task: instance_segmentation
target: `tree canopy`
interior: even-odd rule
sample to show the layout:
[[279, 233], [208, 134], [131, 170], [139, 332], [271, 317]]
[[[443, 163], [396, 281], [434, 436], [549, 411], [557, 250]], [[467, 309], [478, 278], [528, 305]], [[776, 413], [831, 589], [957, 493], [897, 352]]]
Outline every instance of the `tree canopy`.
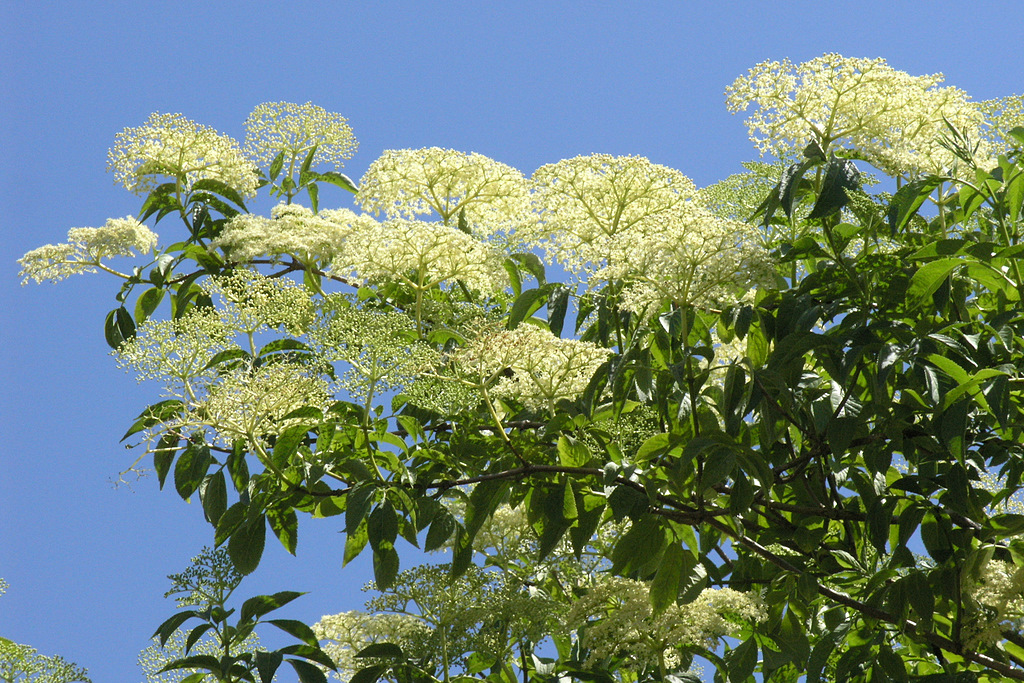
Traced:
[[[829, 54], [805, 63], [764, 62], [727, 88], [728, 109], [745, 112], [752, 141], [772, 157], [707, 188], [644, 158], [591, 154], [544, 165], [530, 176], [482, 155], [437, 148], [386, 151], [357, 183], [339, 171], [357, 146], [345, 118], [310, 104], [262, 103], [247, 120], [244, 143], [178, 115], [158, 114], [118, 135], [109, 159], [117, 181], [143, 198], [139, 214], [69, 231], [67, 243], [36, 248], [21, 260], [23, 279], [41, 282], [101, 269], [122, 281], [103, 331], [120, 366], [161, 387], [125, 435], [157, 472], [185, 500], [197, 495], [218, 547], [196, 565], [221, 574], [220, 589], [180, 610], [156, 630], [161, 645], [176, 636], [183, 655], [165, 669], [193, 671], [185, 680], [270, 681], [285, 661], [305, 683], [333, 670], [351, 681], [686, 681], [698, 656], [723, 680], [1024, 681], [1024, 510], [1018, 500], [1024, 466], [1024, 310], [1020, 254], [1024, 247], [1024, 120], [1020, 96], [977, 103], [936, 75], [910, 77], [883, 62]], [[370, 551], [377, 593], [366, 610], [327, 617], [315, 626], [264, 616], [300, 595], [289, 590], [226, 607], [237, 583], [259, 565], [268, 533], [295, 554], [300, 516], [345, 531], [345, 562]], [[257, 624], [269, 623], [300, 641], [270, 653], [250, 645]], [[408, 569], [399, 561], [402, 544], [448, 553], [446, 563]], [[321, 190], [353, 192], [355, 208], [322, 208]], [[282, 200], [266, 217], [249, 212], [246, 204], [263, 191]]]

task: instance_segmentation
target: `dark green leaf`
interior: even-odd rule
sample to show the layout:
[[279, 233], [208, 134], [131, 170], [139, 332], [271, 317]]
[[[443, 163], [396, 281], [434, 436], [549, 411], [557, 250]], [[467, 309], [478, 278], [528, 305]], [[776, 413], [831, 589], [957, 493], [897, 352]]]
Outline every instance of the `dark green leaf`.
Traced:
[[369, 543], [375, 551], [383, 545], [393, 546], [397, 538], [398, 526], [397, 513], [388, 501], [379, 506], [369, 515], [367, 528]]
[[360, 670], [353, 675], [348, 683], [376, 683], [387, 671], [389, 667], [385, 665], [374, 665]]
[[266, 527], [264, 515], [257, 515], [239, 526], [230, 537], [228, 544], [229, 555], [236, 569], [243, 575], [248, 575], [257, 568], [261, 559], [265, 545]]
[[184, 410], [185, 404], [177, 399], [168, 399], [147, 407], [137, 418], [135, 422], [120, 440], [123, 441], [132, 435], [167, 421], [172, 418], [178, 416]]
[[285, 158], [285, 150], [280, 151], [271, 163], [269, 169], [269, 178], [271, 181], [275, 181], [282, 170]]
[[356, 654], [356, 658], [371, 658], [405, 660], [405, 655], [401, 647], [395, 644], [389, 643], [374, 643], [362, 649]]
[[557, 285], [548, 300], [548, 320], [549, 328], [555, 336], [561, 336], [569, 300], [569, 296], [571, 292], [570, 288], [563, 285]]
[[149, 318], [159, 305], [163, 298], [165, 290], [157, 287], [152, 287], [141, 294], [136, 301], [135, 314], [135, 318], [139, 324], [143, 323]]
[[355, 183], [346, 175], [335, 171], [329, 171], [317, 174], [317, 179], [344, 189], [354, 194], [358, 193], [358, 189]]
[[294, 509], [290, 508], [271, 508], [266, 511], [266, 517], [271, 529], [275, 534], [283, 546], [290, 554], [295, 555], [297, 544], [297, 517]]
[[325, 674], [321, 669], [314, 665], [304, 661], [290, 658], [286, 660], [293, 668], [296, 672], [300, 683], [327, 683], [327, 679]]
[[158, 478], [160, 488], [162, 489], [178, 448], [178, 444], [180, 440], [179, 435], [172, 433], [167, 433], [162, 436], [158, 442], [157, 446], [153, 453], [154, 465]]
[[730, 683], [746, 683], [753, 673], [758, 661], [758, 649], [756, 639], [751, 637], [738, 645], [725, 654], [724, 660], [728, 665], [728, 679]]
[[175, 614], [160, 625], [150, 638], [159, 638], [161, 646], [165, 645], [170, 636], [185, 622], [189, 619], [197, 616], [196, 612], [192, 610], [187, 610]]
[[899, 189], [892, 198], [887, 213], [887, 217], [891, 233], [894, 235], [905, 227], [908, 221], [913, 217], [929, 196], [941, 182], [941, 178], [930, 176], [925, 178], [913, 181]]
[[650, 597], [655, 613], [661, 613], [669, 606], [675, 602], [678, 595], [680, 583], [684, 566], [684, 560], [683, 556], [686, 552], [680, 543], [670, 543], [666, 549], [654, 578], [651, 584]]
[[206, 475], [209, 468], [213, 461], [209, 448], [206, 444], [189, 444], [184, 450], [176, 463], [174, 471], [174, 481], [176, 490], [182, 498], [187, 500], [197, 489]]
[[239, 348], [235, 348], [219, 352], [213, 356], [203, 369], [208, 369], [227, 361], [241, 359], [251, 359], [251, 355], [245, 350]]
[[357, 528], [363, 520], [372, 505], [377, 489], [370, 485], [355, 488], [347, 495], [346, 514], [346, 529], [350, 534], [353, 529]]
[[388, 545], [382, 545], [381, 547], [373, 550], [373, 567], [375, 583], [378, 590], [384, 591], [391, 587], [398, 572], [399, 566], [399, 556], [393, 547]]
[[283, 660], [282, 655], [278, 652], [269, 652], [260, 650], [256, 652], [255, 659], [258, 673], [259, 673], [261, 683], [271, 683], [276, 672]]
[[291, 591], [282, 591], [269, 595], [260, 595], [249, 598], [242, 605], [239, 618], [240, 623], [246, 623], [255, 620], [291, 602], [306, 593]]
[[509, 313], [507, 324], [507, 329], [512, 330], [516, 328], [521, 322], [538, 310], [546, 302], [549, 292], [548, 288], [544, 287], [525, 291], [516, 299]]
[[859, 187], [859, 172], [853, 162], [847, 159], [841, 159], [834, 156], [826, 163], [824, 176], [820, 193], [814, 207], [808, 217], [810, 219], [820, 218], [833, 214], [847, 204], [849, 200], [847, 192], [852, 192]]
[[131, 316], [125, 307], [122, 306], [109, 312], [106, 318], [104, 330], [106, 341], [111, 348], [116, 349], [126, 340], [134, 338], [136, 328]]
[[435, 516], [429, 527], [424, 545], [424, 552], [430, 552], [440, 549], [451, 537], [456, 528], [456, 520], [446, 508], [438, 512]]
[[223, 470], [218, 470], [204, 478], [199, 490], [205, 518], [215, 527], [226, 509], [227, 503], [226, 479]]
[[212, 192], [232, 202], [244, 211], [247, 211], [242, 197], [235, 189], [225, 182], [212, 178], [203, 178], [193, 183], [191, 188], [193, 192], [202, 191]]
[[313, 647], [319, 647], [319, 641], [312, 629], [304, 623], [296, 620], [278, 619], [276, 620], [270, 620], [266, 621], [307, 644]]
[[232, 535], [245, 519], [247, 515], [247, 506], [241, 502], [236, 502], [227, 509], [218, 521], [217, 528], [215, 534], [215, 544], [219, 546]]

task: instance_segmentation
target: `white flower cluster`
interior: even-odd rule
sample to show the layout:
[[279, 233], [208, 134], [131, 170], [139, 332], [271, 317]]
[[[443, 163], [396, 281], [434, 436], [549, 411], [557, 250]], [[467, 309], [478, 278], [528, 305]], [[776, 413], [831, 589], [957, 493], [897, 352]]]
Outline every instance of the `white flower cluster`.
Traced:
[[499, 232], [509, 232], [533, 220], [527, 181], [518, 170], [483, 155], [433, 147], [421, 149], [386, 150], [381, 157], [372, 163], [360, 182], [359, 202], [364, 210], [390, 217], [414, 218], [419, 215], [435, 213], [445, 225], [456, 227], [463, 211], [468, 226], [476, 235], [487, 238]]
[[134, 193], [143, 194], [155, 188], [160, 178], [180, 179], [188, 189], [198, 180], [211, 179], [223, 182], [244, 197], [254, 196], [259, 180], [253, 162], [246, 157], [235, 140], [210, 128], [196, 123], [179, 114], [167, 114], [153, 113], [144, 125], [134, 128], [127, 128], [116, 136], [114, 147], [108, 152], [108, 168], [114, 172], [116, 181]]
[[272, 209], [270, 218], [249, 214], [241, 214], [229, 220], [220, 235], [209, 244], [212, 249], [222, 249], [227, 256], [237, 262], [247, 262], [262, 256], [292, 255], [304, 262], [315, 261], [326, 264], [335, 259], [343, 259], [346, 237], [352, 233], [355, 226], [372, 222], [372, 218], [358, 215], [348, 209], [325, 210], [316, 215], [309, 209], [296, 204], [281, 203]]
[[679, 664], [678, 649], [688, 646], [713, 647], [720, 638], [735, 634], [743, 624], [762, 621], [767, 615], [759, 599], [754, 595], [729, 589], [705, 589], [696, 600], [686, 605], [672, 604], [659, 614], [655, 614], [650, 601], [648, 583], [599, 573], [587, 592], [575, 602], [566, 617], [566, 622], [578, 630], [581, 645], [589, 651], [587, 666], [594, 666], [604, 659], [615, 655], [626, 657], [637, 670], [664, 667], [673, 668]]
[[293, 335], [302, 335], [313, 320], [314, 307], [308, 293], [298, 284], [288, 278], [268, 278], [254, 271], [239, 269], [228, 275], [212, 277], [203, 283], [202, 287], [209, 295], [218, 297], [223, 305], [219, 310], [225, 325], [242, 334], [250, 335], [261, 330], [282, 328]]
[[350, 611], [331, 615], [325, 615], [312, 627], [319, 640], [328, 642], [321, 647], [332, 658], [339, 670], [334, 676], [343, 681], [348, 681], [358, 670], [374, 664], [375, 660], [355, 657], [357, 653], [368, 646], [377, 642], [397, 644], [409, 657], [418, 658], [432, 654], [432, 648], [428, 645], [434, 631], [419, 618], [404, 614], [374, 614], [358, 611]]
[[72, 228], [68, 233], [69, 242], [56, 245], [46, 245], [28, 252], [20, 259], [22, 284], [31, 279], [38, 283], [45, 281], [59, 281], [71, 275], [84, 272], [95, 272], [101, 261], [111, 257], [132, 255], [134, 250], [140, 253], [149, 253], [156, 247], [157, 235], [134, 218], [128, 217], [117, 219], [109, 219], [102, 228]]
[[[953, 87], [938, 87], [943, 80], [942, 74], [915, 76], [890, 68], [883, 59], [859, 59], [827, 54], [796, 66], [788, 60], [763, 62], [735, 81], [726, 91], [728, 109], [735, 113], [754, 105], [758, 108], [746, 121], [751, 137], [761, 152], [782, 156], [799, 152], [812, 141], [828, 152], [837, 142], [855, 149], [858, 155], [887, 173], [898, 176], [949, 172], [957, 159], [942, 144], [949, 124], [967, 133], [971, 140], [979, 140], [984, 116], [963, 91]], [[988, 146], [979, 147], [977, 163], [988, 164]]]
[[1019, 148], [1021, 143], [1005, 135], [1013, 128], [1024, 126], [1024, 95], [1015, 95], [996, 99], [979, 102], [978, 105], [985, 115], [988, 126], [985, 136], [997, 151], [1005, 153], [1012, 148]]
[[247, 440], [253, 447], [264, 442], [266, 435], [279, 434], [298, 420], [284, 418], [296, 409], [311, 406], [326, 412], [332, 397], [327, 383], [311, 369], [288, 363], [270, 363], [255, 368], [245, 363], [224, 374], [217, 383], [209, 385], [207, 397], [194, 408], [194, 423], [212, 428], [219, 443], [230, 444], [237, 439]]
[[403, 219], [393, 219], [382, 222], [360, 222], [359, 227], [348, 237], [346, 259], [342, 262], [334, 261], [332, 271], [342, 273], [349, 272], [364, 280], [399, 280], [420, 291], [459, 279], [470, 289], [489, 295], [503, 291], [508, 282], [507, 272], [503, 269], [501, 255], [486, 243], [453, 227], [442, 224]]
[[312, 164], [328, 164], [340, 169], [346, 159], [351, 158], [357, 146], [353, 132], [346, 119], [339, 114], [329, 112], [309, 102], [302, 104], [283, 102], [266, 102], [255, 107], [246, 120], [245, 150], [257, 161], [268, 164], [283, 151], [288, 164], [302, 163], [310, 150], [316, 146]]
[[529, 324], [521, 324], [514, 330], [498, 329], [486, 330], [470, 340], [454, 354], [453, 361], [459, 372], [475, 384], [483, 386], [494, 384], [491, 395], [518, 400], [529, 408], [553, 410], [556, 403], [562, 399], [574, 399], [582, 393], [596, 371], [608, 358], [612, 352], [593, 343], [557, 337], [549, 331]]
[[348, 363], [349, 369], [338, 381], [356, 400], [363, 402], [382, 391], [396, 391], [413, 382], [420, 372], [436, 364], [439, 354], [429, 345], [419, 340], [414, 321], [402, 313], [365, 311], [349, 307], [343, 298], [331, 295], [323, 306], [323, 313], [309, 332], [310, 341], [324, 359], [330, 362]]
[[138, 381], [157, 380], [164, 382], [169, 396], [187, 400], [194, 399], [200, 389], [216, 378], [215, 371], [207, 369], [207, 365], [216, 354], [234, 346], [231, 339], [236, 332], [224, 324], [220, 316], [212, 309], [192, 308], [183, 316], [169, 320], [156, 320], [151, 318], [138, 327], [135, 337], [124, 341], [115, 352], [119, 367], [136, 370]]
[[999, 643], [1003, 638], [1001, 631], [1009, 627], [1017, 629], [1024, 618], [1024, 570], [1007, 561], [989, 560], [985, 565], [977, 582], [969, 590], [969, 595], [976, 604], [968, 624], [968, 642], [975, 644], [983, 643], [990, 644]]
[[759, 243], [756, 231], [746, 224], [721, 218], [706, 209], [687, 204], [642, 220], [623, 233], [621, 243], [628, 246], [617, 253], [616, 258], [595, 272], [595, 277], [609, 281], [623, 281], [622, 302], [624, 308], [639, 313], [655, 311], [666, 300], [682, 306], [715, 304], [736, 301], [750, 285], [772, 282], [774, 269], [768, 253]]
[[572, 272], [578, 273], [612, 263], [634, 247], [627, 234], [640, 222], [670, 211], [693, 197], [697, 191], [693, 182], [680, 172], [635, 156], [619, 157], [603, 154], [594, 154], [565, 160], [540, 167], [532, 176], [535, 202], [542, 221], [528, 241], [543, 245], [548, 254]]

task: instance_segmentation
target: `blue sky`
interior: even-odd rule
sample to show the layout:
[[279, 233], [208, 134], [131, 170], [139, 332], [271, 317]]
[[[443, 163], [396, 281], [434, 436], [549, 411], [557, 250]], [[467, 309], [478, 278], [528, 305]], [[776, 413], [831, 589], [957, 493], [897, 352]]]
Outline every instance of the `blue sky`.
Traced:
[[[244, 118], [263, 101], [311, 102], [348, 117], [361, 146], [344, 170], [356, 180], [384, 148], [439, 146], [481, 153], [530, 173], [540, 165], [584, 153], [636, 154], [678, 169], [704, 186], [739, 170], [739, 163], [757, 157], [740, 118], [725, 111], [723, 91], [739, 74], [767, 59], [807, 60], [826, 52], [887, 59], [892, 66], [916, 75], [938, 72], [979, 100], [1024, 92], [1019, 56], [1024, 19], [1016, 2], [603, 2], [331, 2], [31, 2], [6, 0], [0, 3], [0, 362], [0, 532], [0, 574], [11, 586], [0, 600], [0, 635], [86, 665], [96, 682], [141, 680], [135, 656], [174, 605], [163, 597], [168, 572], [180, 571], [213, 534], [197, 504], [186, 505], [171, 491], [158, 492], [154, 477], [116, 488], [111, 484], [134, 457], [117, 442], [138, 411], [156, 398], [157, 386], [140, 386], [115, 367], [102, 336], [103, 315], [113, 306], [117, 283], [100, 276], [82, 276], [54, 285], [18, 287], [16, 258], [36, 246], [63, 241], [69, 227], [93, 226], [138, 211], [140, 199], [116, 187], [106, 168], [106, 151], [121, 128], [139, 125], [154, 111], [179, 113], [241, 139]], [[297, 559], [270, 543], [262, 567], [239, 589], [248, 594], [288, 589], [310, 591], [284, 615], [313, 622], [321, 615], [359, 607], [368, 566], [362, 560], [341, 570], [343, 541], [337, 521], [302, 524]], [[322, 206], [351, 206], [349, 194], [324, 190]]]

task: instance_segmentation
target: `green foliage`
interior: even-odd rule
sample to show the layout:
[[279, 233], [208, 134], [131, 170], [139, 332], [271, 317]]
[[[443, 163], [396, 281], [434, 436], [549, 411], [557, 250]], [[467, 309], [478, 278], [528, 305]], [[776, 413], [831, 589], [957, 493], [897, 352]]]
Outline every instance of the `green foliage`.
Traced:
[[[762, 143], [786, 157], [788, 140], [810, 136], [801, 159], [699, 193], [681, 173], [636, 158], [595, 155], [544, 166], [530, 182], [504, 164], [435, 148], [394, 152], [368, 171], [356, 199], [386, 219], [319, 207], [318, 181], [356, 189], [348, 180], [312, 170], [317, 145], [272, 156], [264, 183], [289, 202], [306, 188], [314, 210], [278, 206], [271, 220], [251, 216], [230, 184], [161, 168], [174, 181], [152, 187], [139, 216], [182, 220], [181, 237], [124, 278], [104, 331], [125, 365], [164, 382], [167, 399], [146, 409], [126, 434], [149, 444], [161, 485], [171, 476], [182, 499], [199, 492], [204, 515], [238, 575], [207, 567], [226, 586], [258, 568], [269, 528], [287, 550], [297, 554], [299, 518], [330, 519], [345, 533], [344, 562], [370, 548], [382, 612], [414, 618], [445, 637], [417, 644], [374, 641], [352, 656], [369, 665], [345, 667], [359, 683], [445, 679], [683, 681], [696, 655], [711, 663], [717, 680], [1024, 680], [1024, 517], [1012, 508], [1024, 474], [1024, 312], [1024, 219], [1024, 163], [1020, 149], [977, 142], [981, 111], [928, 79], [903, 79], [888, 66], [829, 55], [798, 70], [828, 75], [814, 83], [816, 108], [846, 107], [826, 128], [781, 106], [751, 130], [790, 132]], [[304, 625], [262, 618], [299, 594], [258, 596], [229, 611], [230, 589], [168, 619], [156, 632], [162, 643], [191, 620], [188, 642], [215, 634], [221, 655], [188, 654], [164, 668], [194, 669], [227, 680], [267, 681], [286, 659], [302, 681], [322, 680], [329, 661]], [[499, 576], [510, 603], [536, 596], [574, 619], [518, 637], [506, 629], [493, 646], [471, 640], [494, 626], [467, 606], [430, 621], [452, 589], [470, 593]], [[399, 564], [403, 543], [451, 551], [450, 567], [406, 573]], [[238, 649], [258, 623], [270, 623], [302, 642], [269, 654]], [[731, 88], [730, 107], [775, 102], [771, 83], [754, 75]], [[922, 90], [913, 107], [863, 111], [891, 81]], [[868, 195], [858, 163], [892, 175], [896, 194]], [[504, 514], [514, 514], [521, 541], [495, 541], [490, 526]], [[533, 649], [548, 637], [558, 656], [544, 660]], [[914, 128], [914, 146], [884, 136]], [[757, 207], [749, 188], [773, 184]], [[738, 211], [756, 207], [748, 225], [735, 221]], [[553, 272], [571, 272], [577, 280], [554, 282]], [[790, 70], [789, 63], [759, 66], [773, 73]], [[828, 89], [850, 79], [841, 99]], [[438, 222], [410, 220], [433, 211]]]

